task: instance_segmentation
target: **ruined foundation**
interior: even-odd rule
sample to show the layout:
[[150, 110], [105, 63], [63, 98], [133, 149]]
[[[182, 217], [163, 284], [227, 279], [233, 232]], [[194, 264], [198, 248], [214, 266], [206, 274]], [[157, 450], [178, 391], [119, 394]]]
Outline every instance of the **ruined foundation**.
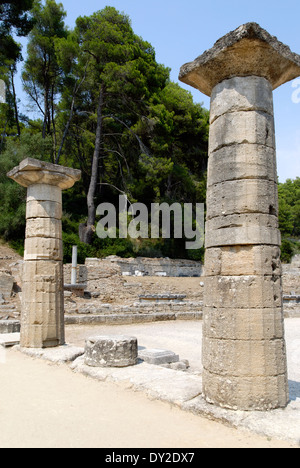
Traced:
[[289, 398], [283, 316], [280, 251], [280, 233], [278, 227], [278, 202], [276, 157], [272, 91], [281, 84], [300, 75], [300, 58], [253, 22], [239, 28], [218, 41], [215, 46], [193, 62], [182, 67], [180, 78], [211, 97], [206, 238], [203, 350], [203, 392], [207, 401], [227, 408], [245, 410], [265, 410], [287, 406]]

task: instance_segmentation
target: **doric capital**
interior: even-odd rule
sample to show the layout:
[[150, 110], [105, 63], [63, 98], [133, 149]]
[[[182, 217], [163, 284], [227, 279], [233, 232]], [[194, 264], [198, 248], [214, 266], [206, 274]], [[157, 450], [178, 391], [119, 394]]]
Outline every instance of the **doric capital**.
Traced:
[[226, 79], [238, 76], [258, 76], [266, 78], [271, 84], [274, 89], [287, 82], [294, 79], [300, 75], [300, 55], [291, 52], [290, 48], [282, 43], [276, 38], [263, 29], [256, 23], [248, 23], [229, 33], [217, 41], [213, 48], [205, 52], [193, 62], [185, 64], [181, 68], [179, 78], [182, 82], [186, 83], [199, 90], [206, 95], [211, 96], [212, 90], [216, 85]]
[[16, 167], [7, 174], [7, 176], [22, 186], [27, 187], [37, 184], [45, 184], [59, 187], [63, 190], [70, 188], [81, 178], [81, 171], [71, 168], [61, 166], [30, 158], [24, 160]]

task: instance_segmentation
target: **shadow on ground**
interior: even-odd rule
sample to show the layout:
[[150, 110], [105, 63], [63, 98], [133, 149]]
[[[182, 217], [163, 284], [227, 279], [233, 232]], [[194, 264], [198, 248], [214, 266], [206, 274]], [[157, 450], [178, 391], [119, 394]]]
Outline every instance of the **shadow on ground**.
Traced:
[[290, 395], [290, 399], [293, 401], [295, 401], [299, 398], [300, 400], [300, 382], [292, 381], [294, 380], [289, 380]]

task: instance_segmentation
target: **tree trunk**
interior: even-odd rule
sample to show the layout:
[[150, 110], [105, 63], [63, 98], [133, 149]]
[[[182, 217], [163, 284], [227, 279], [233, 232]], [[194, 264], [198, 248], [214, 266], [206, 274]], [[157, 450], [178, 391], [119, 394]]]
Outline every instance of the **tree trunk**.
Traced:
[[65, 141], [67, 137], [71, 123], [73, 117], [75, 101], [75, 96], [73, 96], [72, 101], [70, 113], [68, 121], [65, 127], [61, 142], [56, 159], [55, 163], [58, 164], [59, 164], [60, 159]]
[[10, 69], [11, 76], [11, 80], [13, 95], [14, 107], [15, 113], [15, 117], [17, 129], [18, 137], [20, 137], [21, 133], [20, 125], [19, 121], [19, 117], [17, 104], [17, 100], [15, 88], [14, 79], [14, 72], [12, 66]]
[[79, 232], [80, 240], [87, 244], [91, 244], [95, 229], [96, 210], [95, 203], [95, 197], [97, 185], [98, 177], [99, 158], [101, 149], [102, 128], [103, 120], [103, 114], [102, 114], [104, 98], [104, 85], [101, 85], [97, 113], [97, 128], [96, 133], [95, 148], [93, 156], [91, 175], [90, 183], [87, 198], [88, 217], [87, 221], [85, 225], [81, 225]]
[[60, 159], [65, 141], [67, 137], [73, 116], [75, 105], [75, 101], [77, 93], [82, 85], [86, 78], [86, 69], [83, 77], [79, 84], [75, 84], [73, 92], [72, 102], [71, 104], [70, 115], [67, 124], [66, 124], [62, 139], [60, 146], [56, 159], [56, 164], [59, 164]]
[[56, 160], [56, 149], [57, 145], [56, 130], [55, 118], [54, 99], [54, 88], [52, 85], [51, 94], [51, 117], [53, 133], [53, 160], [54, 164]]
[[42, 138], [45, 139], [46, 137], [47, 128], [48, 112], [48, 90], [49, 89], [45, 88], [44, 103], [44, 118], [42, 134]]

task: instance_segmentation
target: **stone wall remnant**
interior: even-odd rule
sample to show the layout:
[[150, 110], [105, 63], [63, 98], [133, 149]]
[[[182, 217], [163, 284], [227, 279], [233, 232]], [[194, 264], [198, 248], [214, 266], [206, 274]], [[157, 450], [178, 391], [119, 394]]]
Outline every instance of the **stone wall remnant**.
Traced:
[[280, 252], [281, 239], [278, 224], [278, 199], [273, 101], [272, 91], [282, 84], [300, 76], [300, 57], [255, 23], [247, 23], [220, 39], [211, 50], [181, 68], [180, 79], [211, 97], [205, 268], [203, 363], [203, 389], [205, 398], [211, 403], [232, 409], [249, 410], [265, 410], [287, 406], [289, 398], [283, 316]]

